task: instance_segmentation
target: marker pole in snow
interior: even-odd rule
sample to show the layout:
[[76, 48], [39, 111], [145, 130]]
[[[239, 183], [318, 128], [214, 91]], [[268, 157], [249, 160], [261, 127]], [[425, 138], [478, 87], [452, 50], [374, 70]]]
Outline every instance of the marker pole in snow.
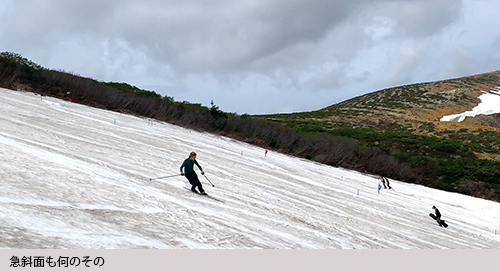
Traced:
[[177, 175], [163, 176], [164, 177], [151, 178], [148, 180], [153, 180], [167, 178], [178, 176], [180, 176], [180, 174], [175, 174]]
[[203, 175], [209, 182], [212, 186], [212, 187], [216, 187], [215, 186], [208, 178], [208, 177], [205, 176], [207, 175]]

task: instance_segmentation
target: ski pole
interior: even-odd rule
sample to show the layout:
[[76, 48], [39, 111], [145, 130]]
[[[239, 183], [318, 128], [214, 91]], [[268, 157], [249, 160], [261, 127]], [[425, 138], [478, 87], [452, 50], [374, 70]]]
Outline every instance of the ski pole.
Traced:
[[212, 186], [213, 187], [215, 187], [215, 185], [209, 180], [207, 176], [203, 174], [203, 175], [209, 182]]
[[153, 180], [167, 178], [178, 176], [182, 175], [181, 174], [177, 174], [175, 175], [165, 176], [161, 177], [151, 178], [148, 180]]

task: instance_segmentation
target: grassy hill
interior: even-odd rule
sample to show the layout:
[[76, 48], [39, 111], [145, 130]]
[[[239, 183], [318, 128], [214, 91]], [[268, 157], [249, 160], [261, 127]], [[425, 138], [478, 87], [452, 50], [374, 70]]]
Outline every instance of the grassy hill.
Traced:
[[477, 130], [500, 131], [500, 116], [484, 116], [469, 118], [461, 123], [440, 122], [439, 119], [443, 116], [463, 112], [471, 109], [481, 101], [477, 98], [484, 92], [500, 86], [500, 70], [490, 73], [442, 81], [401, 86], [369, 93], [325, 108], [317, 111], [290, 114], [264, 115], [258, 116], [258, 118], [288, 123], [305, 121], [320, 124], [323, 129], [342, 126], [358, 128], [375, 128], [382, 131], [405, 131], [413, 133], [428, 135], [439, 135], [439, 132], [447, 130], [457, 131], [462, 130]]
[[500, 137], [499, 116], [482, 116], [467, 119], [464, 123], [438, 122], [441, 116], [466, 111], [477, 105], [481, 92], [499, 85], [500, 71], [486, 74], [435, 82], [396, 87], [371, 93], [317, 111], [291, 114], [244, 116], [223, 112], [214, 104], [209, 108], [187, 102], [177, 102], [171, 97], [159, 95], [151, 91], [143, 90], [125, 83], [103, 82], [64, 72], [46, 69], [15, 53], [5, 52], [0, 54], [0, 86], [6, 88], [27, 91], [63, 99], [69, 94], [76, 103], [152, 118], [197, 130], [220, 134], [273, 150], [330, 165], [442, 189], [494, 200], [500, 199]]

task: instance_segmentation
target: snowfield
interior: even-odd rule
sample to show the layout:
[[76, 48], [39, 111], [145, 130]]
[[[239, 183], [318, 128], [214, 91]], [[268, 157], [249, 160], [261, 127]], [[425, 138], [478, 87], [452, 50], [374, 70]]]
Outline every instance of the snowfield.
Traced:
[[[0, 89], [0, 249], [72, 249], [205, 248], [247, 248], [391, 249], [500, 249], [500, 235], [496, 235], [500, 226], [500, 203], [391, 180], [391, 185], [395, 190], [378, 190], [378, 177], [333, 167], [269, 151], [266, 157], [264, 149], [219, 136], [198, 132], [152, 120], [89, 107], [32, 93]], [[217, 199], [200, 196], [185, 190], [188, 181], [182, 176], [149, 180], [153, 178], [179, 174], [179, 167], [192, 150], [198, 153], [197, 159], [215, 188], [197, 171], [207, 193]], [[446, 230], [429, 217], [433, 205], [437, 205], [449, 226]]]

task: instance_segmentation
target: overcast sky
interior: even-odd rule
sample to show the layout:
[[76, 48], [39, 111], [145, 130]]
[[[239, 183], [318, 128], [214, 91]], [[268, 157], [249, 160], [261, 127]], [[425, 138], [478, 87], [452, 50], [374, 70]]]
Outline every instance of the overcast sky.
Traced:
[[500, 0], [337, 0], [202, 0], [105, 0], [0, 0], [0, 51], [16, 52], [48, 69], [62, 70], [103, 81], [125, 82], [175, 99], [209, 106], [212, 100], [224, 111], [242, 114], [279, 113], [313, 111], [364, 94], [385, 88], [414, 83], [432, 81], [500, 70]]

